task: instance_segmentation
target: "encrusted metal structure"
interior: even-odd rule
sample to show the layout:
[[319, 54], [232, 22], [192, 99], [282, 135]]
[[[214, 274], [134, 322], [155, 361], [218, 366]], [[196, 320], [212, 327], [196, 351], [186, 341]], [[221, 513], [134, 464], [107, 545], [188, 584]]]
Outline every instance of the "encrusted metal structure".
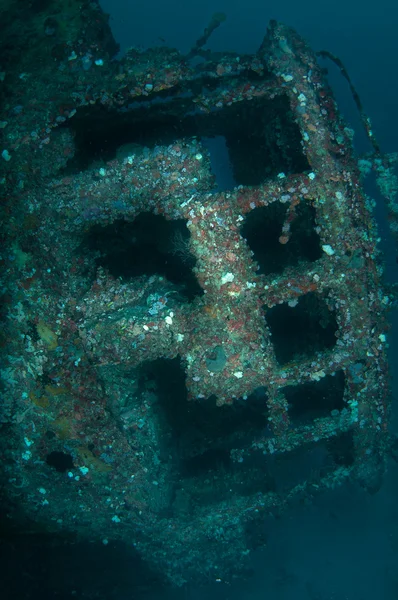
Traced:
[[[93, 539], [119, 539], [133, 544], [142, 557], [176, 584], [203, 575], [223, 578], [243, 565], [247, 554], [263, 542], [263, 517], [284, 507], [291, 500], [355, 477], [375, 487], [384, 465], [383, 441], [388, 415], [388, 386], [385, 357], [385, 298], [376, 259], [376, 228], [364, 195], [351, 145], [351, 132], [343, 124], [313, 53], [293, 30], [273, 21], [256, 56], [203, 54], [199, 66], [170, 50], [131, 51], [118, 67], [106, 64], [107, 75], [83, 90], [84, 71], [78, 86], [62, 92], [68, 99], [35, 140], [38, 182], [17, 193], [24, 207], [22, 232], [11, 241], [16, 263], [10, 266], [11, 321], [16, 332], [13, 357], [6, 370], [13, 433], [12, 462], [8, 476], [10, 497], [22, 494], [27, 514], [52, 530], [72, 531]], [[224, 139], [236, 185], [221, 192], [213, 175], [214, 160], [207, 146], [209, 138]], [[58, 169], [40, 166], [37, 152], [52, 143], [63, 162]]]

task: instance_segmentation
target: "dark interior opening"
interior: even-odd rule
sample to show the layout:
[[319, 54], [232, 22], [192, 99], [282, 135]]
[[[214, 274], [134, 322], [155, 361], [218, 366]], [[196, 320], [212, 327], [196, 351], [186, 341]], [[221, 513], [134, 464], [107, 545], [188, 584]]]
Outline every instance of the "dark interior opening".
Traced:
[[307, 423], [319, 418], [330, 416], [331, 412], [335, 410], [341, 411], [345, 406], [344, 399], [344, 393], [345, 377], [343, 371], [339, 371], [334, 374], [327, 375], [318, 381], [310, 382], [296, 386], [285, 387], [283, 391], [289, 406], [289, 416], [295, 424], [300, 423]]
[[[167, 446], [163, 453], [168, 461], [173, 460], [175, 471], [174, 497], [171, 510], [182, 511], [194, 510], [195, 506], [212, 505], [235, 496], [250, 496], [260, 493], [285, 492], [305, 480], [314, 480], [325, 475], [340, 464], [349, 465], [353, 458], [353, 447], [348, 436], [339, 436], [330, 444], [324, 440], [298, 448], [288, 453], [265, 454], [261, 452], [247, 453], [242, 461], [234, 460], [235, 450], [250, 448], [255, 440], [267, 436], [268, 414], [266, 405], [267, 397], [265, 388], [259, 388], [245, 400], [239, 399], [231, 405], [217, 407], [213, 398], [198, 402], [186, 400], [185, 376], [179, 358], [171, 360], [159, 360], [144, 364], [139, 382], [142, 390], [147, 386], [156, 393], [159, 411]], [[305, 424], [317, 418], [329, 415], [331, 411], [344, 409], [344, 373], [340, 371], [333, 376], [328, 376], [317, 382], [284, 389], [289, 406], [289, 412], [294, 423]]]
[[282, 245], [279, 241], [286, 216], [287, 205], [279, 202], [275, 202], [268, 206], [256, 208], [247, 214], [241, 229], [241, 234], [246, 240], [254, 254], [255, 259], [259, 265], [259, 273], [267, 275], [273, 273], [278, 274], [288, 267], [295, 267], [301, 262], [313, 262], [321, 258], [322, 254], [320, 239], [315, 230], [315, 209], [307, 202], [301, 202], [296, 210], [297, 216], [291, 226], [291, 235], [288, 243]]
[[60, 451], [53, 451], [47, 455], [46, 459], [46, 463], [50, 466], [54, 468], [58, 472], [63, 473], [74, 468], [73, 460], [72, 456], [68, 453]]
[[112, 160], [116, 158], [121, 147], [128, 145], [139, 155], [145, 147], [166, 146], [186, 138], [215, 138], [222, 135], [225, 139], [236, 185], [257, 185], [282, 171], [287, 174], [308, 171], [310, 167], [301, 146], [301, 134], [291, 112], [287, 97], [279, 96], [273, 99], [256, 99], [238, 102], [207, 112], [199, 111], [191, 94], [176, 92], [175, 96], [162, 94], [145, 101], [137, 101], [127, 110], [111, 111], [99, 106], [81, 108], [68, 125], [73, 129], [76, 152], [66, 168], [67, 173], [79, 172], [89, 167], [92, 163]]
[[294, 360], [304, 360], [315, 355], [319, 352], [333, 348], [337, 341], [336, 334], [338, 327], [335, 311], [330, 310], [324, 299], [315, 293], [309, 293], [299, 298], [297, 305], [292, 307], [287, 304], [277, 305], [266, 311], [266, 319], [272, 334], [272, 340], [277, 360], [282, 365]]
[[[173, 456], [178, 481], [196, 497], [203, 499], [205, 481], [209, 479], [218, 481], [216, 486], [208, 484], [208, 493], [207, 502], [216, 502], [231, 489], [242, 494], [269, 490], [270, 482], [264, 473], [264, 462], [239, 464], [231, 460], [231, 450], [250, 446], [256, 436], [265, 430], [268, 424], [267, 397], [265, 388], [257, 389], [245, 399], [235, 400], [233, 404], [218, 407], [214, 396], [202, 401], [188, 401], [185, 383], [185, 374], [179, 358], [170, 360], [162, 359], [146, 363], [140, 369], [139, 387], [142, 393], [147, 387], [155, 390], [166, 439], [169, 445], [166, 456]], [[247, 473], [242, 477], [242, 470]]]
[[300, 485], [304, 482], [310, 482], [317, 484], [321, 478], [328, 475], [336, 466], [333, 455], [329, 450], [326, 440], [320, 440], [315, 443], [306, 444], [288, 452], [276, 453], [270, 456], [268, 463], [270, 472], [273, 474], [275, 485], [275, 490], [279, 493], [285, 494], [295, 486]]
[[335, 464], [342, 466], [350, 466], [354, 463], [355, 457], [355, 449], [353, 431], [352, 430], [342, 433], [338, 436], [330, 438], [326, 444]]
[[[273, 437], [268, 425], [267, 392], [264, 387], [258, 388], [246, 398], [237, 399], [230, 405], [217, 406], [215, 397], [197, 401], [188, 401], [185, 372], [180, 358], [148, 361], [129, 374], [120, 388], [126, 394], [122, 410], [129, 412], [132, 408], [146, 405], [147, 409], [136, 423], [152, 420], [155, 435], [152, 439], [150, 456], [157, 456], [156, 469], [164, 467], [170, 474], [170, 492], [166, 506], [161, 509], [177, 516], [194, 512], [196, 508], [240, 497], [277, 492], [285, 492], [303, 481], [321, 476], [341, 464], [349, 464], [353, 452], [349, 437], [342, 439], [338, 435], [332, 444], [325, 440], [299, 447], [290, 452], [263, 452], [260, 448], [251, 452], [254, 441]], [[293, 422], [306, 424], [315, 418], [328, 415], [331, 411], [344, 409], [344, 373], [339, 371], [335, 376], [328, 376], [318, 382], [284, 388], [289, 407], [289, 412]], [[136, 427], [124, 429], [125, 435], [131, 436], [132, 447], [140, 443]], [[110, 369], [109, 378], [114, 378], [114, 369]]]
[[189, 246], [190, 233], [183, 219], [170, 221], [159, 215], [146, 212], [140, 214], [131, 222], [119, 219], [108, 226], [94, 225], [86, 235], [81, 248], [82, 252], [95, 252], [97, 267], [102, 266], [115, 278], [121, 277], [125, 282], [137, 276], [158, 274], [175, 284], [182, 297], [190, 301], [204, 293], [192, 271], [197, 259], [190, 253]]
[[161, 359], [145, 363], [140, 368], [140, 385], [146, 386], [148, 382], [155, 383], [156, 392], [166, 420], [168, 425], [173, 430], [173, 441], [177, 444], [179, 457], [184, 461], [194, 457], [196, 458], [211, 449], [219, 451], [235, 448], [253, 439], [252, 435], [267, 426], [267, 396], [265, 388], [259, 388], [245, 399], [237, 399], [231, 405], [216, 406], [216, 400], [213, 396], [205, 400], [197, 401], [188, 400], [185, 382], [185, 373], [180, 358], [174, 359]]

